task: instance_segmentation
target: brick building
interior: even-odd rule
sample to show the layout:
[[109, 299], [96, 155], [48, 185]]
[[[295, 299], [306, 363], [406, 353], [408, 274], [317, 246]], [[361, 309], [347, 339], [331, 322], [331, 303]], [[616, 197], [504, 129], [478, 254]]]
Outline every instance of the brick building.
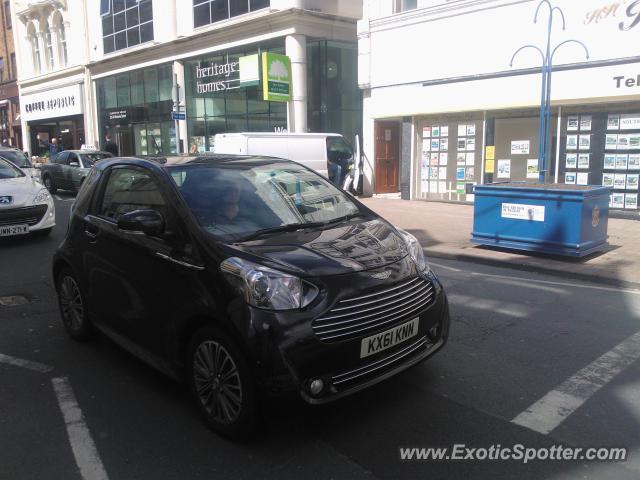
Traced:
[[18, 87], [16, 81], [17, 76], [16, 57], [14, 46], [12, 20], [10, 9], [10, 0], [1, 0], [0, 5], [0, 144], [22, 148], [22, 141]]

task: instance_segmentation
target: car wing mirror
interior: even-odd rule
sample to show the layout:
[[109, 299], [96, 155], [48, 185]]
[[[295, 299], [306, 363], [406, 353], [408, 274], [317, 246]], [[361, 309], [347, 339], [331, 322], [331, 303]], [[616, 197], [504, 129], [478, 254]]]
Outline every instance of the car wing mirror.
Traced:
[[140, 232], [150, 236], [158, 237], [163, 235], [165, 232], [165, 220], [162, 214], [156, 210], [146, 209], [128, 212], [120, 216], [117, 222], [117, 229], [128, 232]]

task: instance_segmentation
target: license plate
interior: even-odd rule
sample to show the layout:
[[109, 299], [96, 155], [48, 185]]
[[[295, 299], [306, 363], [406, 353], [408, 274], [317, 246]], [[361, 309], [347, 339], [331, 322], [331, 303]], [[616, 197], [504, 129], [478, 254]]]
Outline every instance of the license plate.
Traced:
[[419, 318], [415, 319], [380, 333], [364, 338], [361, 343], [361, 347], [360, 358], [364, 358], [388, 349], [405, 341], [417, 335], [418, 334]]
[[28, 225], [10, 225], [8, 226], [0, 226], [0, 237], [18, 235], [27, 234], [29, 231]]

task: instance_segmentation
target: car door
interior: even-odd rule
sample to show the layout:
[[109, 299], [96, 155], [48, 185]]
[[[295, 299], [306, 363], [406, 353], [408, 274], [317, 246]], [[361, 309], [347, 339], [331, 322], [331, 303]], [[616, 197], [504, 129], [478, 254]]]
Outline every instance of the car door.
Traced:
[[69, 152], [67, 158], [67, 165], [63, 166], [64, 171], [65, 183], [70, 189], [75, 189], [79, 188], [83, 174], [82, 164], [80, 159], [75, 152]]
[[84, 219], [84, 227], [87, 240], [84, 263], [89, 287], [89, 297], [93, 312], [98, 316], [97, 321], [111, 333], [115, 333], [126, 347], [129, 341], [158, 356], [165, 356], [175, 305], [180, 305], [179, 299], [192, 292], [192, 275], [197, 274], [198, 268], [188, 268], [166, 260], [173, 258], [176, 247], [171, 241], [146, 235], [140, 232], [125, 232], [118, 229], [117, 222], [121, 214], [142, 209], [153, 209], [161, 212], [166, 220], [167, 229], [175, 233], [183, 230], [167, 197], [166, 188], [150, 170], [132, 166], [113, 166], [104, 176], [93, 204]]
[[68, 157], [69, 152], [61, 152], [55, 156], [52, 162], [51, 167], [51, 174], [54, 184], [59, 188], [64, 189], [68, 188], [65, 183], [65, 179], [64, 177], [66, 164]]

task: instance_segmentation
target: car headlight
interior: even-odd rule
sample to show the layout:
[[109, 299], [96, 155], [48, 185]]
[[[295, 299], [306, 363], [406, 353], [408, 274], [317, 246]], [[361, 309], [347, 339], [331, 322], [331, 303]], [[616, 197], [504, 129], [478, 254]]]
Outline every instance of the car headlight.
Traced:
[[34, 204], [38, 204], [45, 203], [51, 198], [49, 192], [44, 188], [42, 188], [34, 198], [33, 201]]
[[396, 230], [402, 235], [404, 239], [410, 256], [416, 266], [416, 269], [421, 273], [426, 273], [431, 269], [425, 259], [423, 249], [416, 237], [402, 229], [396, 227]]
[[232, 257], [222, 262], [219, 268], [231, 284], [241, 292], [248, 303], [256, 307], [271, 310], [288, 310], [304, 308], [314, 300], [318, 293], [318, 289], [314, 286], [297, 277], [236, 257]]

